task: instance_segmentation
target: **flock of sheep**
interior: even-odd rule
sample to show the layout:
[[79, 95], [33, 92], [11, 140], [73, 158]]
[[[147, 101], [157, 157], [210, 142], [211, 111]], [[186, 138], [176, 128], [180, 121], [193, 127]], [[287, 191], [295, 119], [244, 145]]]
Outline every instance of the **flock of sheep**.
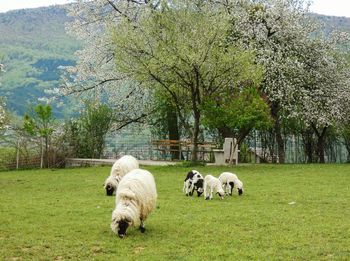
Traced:
[[[115, 190], [116, 198], [116, 205], [112, 215], [111, 230], [121, 238], [124, 238], [128, 227], [139, 225], [140, 232], [145, 233], [145, 228], [144, 223], [150, 213], [155, 209], [156, 205], [157, 194], [155, 181], [153, 176], [148, 170], [139, 169], [139, 162], [132, 156], [126, 155], [117, 160], [112, 167], [110, 174], [104, 183], [104, 187], [108, 196], [112, 196]], [[183, 189], [187, 196], [192, 196], [195, 190], [200, 197], [204, 192], [204, 198], [208, 200], [213, 198], [213, 193], [217, 193], [223, 200], [225, 194], [232, 195], [234, 187], [236, 188], [239, 196], [243, 194], [243, 184], [235, 174], [227, 172], [222, 173], [218, 178], [211, 175], [206, 175], [205, 178], [196, 170], [192, 170], [186, 176]]]

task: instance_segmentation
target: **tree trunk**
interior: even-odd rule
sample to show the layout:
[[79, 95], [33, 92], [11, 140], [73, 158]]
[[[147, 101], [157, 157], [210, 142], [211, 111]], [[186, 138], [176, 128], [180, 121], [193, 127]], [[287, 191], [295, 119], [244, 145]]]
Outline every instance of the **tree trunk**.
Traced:
[[319, 163], [325, 163], [325, 152], [324, 154], [325, 148], [325, 142], [324, 137], [319, 137], [317, 147], [318, 151]]
[[46, 160], [45, 164], [45, 168], [49, 168], [49, 138], [47, 137], [45, 137], [45, 162]]
[[[173, 106], [169, 105], [167, 107], [167, 119], [168, 131], [169, 139], [172, 140], [180, 140], [180, 138], [178, 126], [178, 119], [177, 115], [176, 110]], [[172, 160], [179, 159], [180, 159], [180, 146], [172, 146], [170, 147], [171, 151], [171, 154]]]
[[271, 114], [275, 122], [275, 126], [274, 127], [276, 136], [276, 140], [278, 149], [278, 159], [279, 163], [285, 163], [285, 145], [282, 133], [279, 116], [278, 115], [279, 108], [278, 104], [274, 103], [273, 103], [271, 107]]
[[313, 163], [314, 155], [314, 146], [313, 137], [313, 133], [312, 129], [308, 129], [302, 132], [302, 137], [303, 141], [304, 149], [306, 156], [307, 163]]
[[42, 170], [43, 166], [43, 157], [44, 159], [43, 144], [42, 137], [40, 137], [40, 147], [41, 151], [40, 156], [40, 167]]
[[328, 127], [323, 127], [322, 132], [319, 132], [317, 128], [313, 123], [312, 125], [311, 125], [315, 132], [317, 136], [317, 148], [318, 162], [323, 164], [324, 162], [325, 164], [325, 142], [326, 134]]
[[193, 129], [194, 127], [193, 135], [193, 139], [192, 141], [193, 145], [191, 154], [191, 161], [195, 163], [196, 162], [198, 161], [197, 153], [198, 151], [198, 139], [199, 133], [200, 119], [200, 115], [199, 111], [195, 111], [194, 116], [194, 124]]

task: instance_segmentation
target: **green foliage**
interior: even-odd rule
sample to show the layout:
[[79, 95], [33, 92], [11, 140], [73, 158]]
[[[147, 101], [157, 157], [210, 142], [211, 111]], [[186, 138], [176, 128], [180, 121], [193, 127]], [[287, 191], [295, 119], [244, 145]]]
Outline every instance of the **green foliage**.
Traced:
[[52, 108], [50, 105], [46, 105], [38, 104], [34, 109], [34, 115], [30, 116], [29, 114], [25, 114], [24, 117], [24, 128], [27, 133], [33, 136], [37, 136], [45, 138], [48, 138], [53, 132], [53, 127], [54, 119], [52, 113]]
[[51, 143], [51, 139], [54, 129], [55, 120], [52, 114], [52, 107], [49, 105], [45, 105], [39, 104], [34, 108], [34, 112], [30, 113], [33, 115], [29, 115], [27, 112], [24, 116], [23, 121], [23, 128], [26, 133], [38, 139], [38, 142], [41, 153], [41, 159], [45, 158], [45, 162], [41, 161], [41, 167], [46, 166], [44, 167], [49, 167], [49, 148]]
[[105, 139], [106, 135], [110, 128], [114, 118], [112, 109], [106, 105], [100, 104], [86, 103], [86, 107], [80, 116], [75, 120], [71, 120], [66, 126], [66, 139], [72, 150], [73, 157], [99, 158], [101, 157], [105, 146]]
[[233, 130], [242, 129], [264, 129], [272, 126], [272, 121], [269, 107], [265, 102], [254, 87], [248, 87], [250, 88], [245, 88], [240, 92], [235, 94], [227, 92], [226, 95], [216, 97], [212, 99], [206, 99], [203, 105], [204, 124], [211, 128], [219, 128], [226, 127]]
[[253, 65], [254, 57], [252, 53], [243, 51], [239, 46], [226, 44], [227, 33], [230, 28], [230, 18], [222, 12], [211, 12], [209, 7], [200, 8], [190, 1], [174, 1], [175, 8], [164, 5], [161, 11], [146, 13], [138, 22], [136, 26], [132, 23], [125, 21], [116, 27], [114, 31], [114, 41], [116, 45], [116, 51], [115, 55], [118, 70], [126, 73], [138, 81], [150, 86], [159, 86], [172, 95], [180, 91], [181, 98], [178, 102], [190, 101], [190, 84], [199, 84], [203, 91], [203, 95], [213, 95], [214, 88], [217, 92], [231, 84], [236, 84], [238, 80], [248, 79], [256, 82], [260, 81], [262, 71], [260, 67]]
[[216, 196], [210, 201], [195, 197], [191, 198], [185, 196], [182, 192], [183, 181], [190, 168], [180, 167], [146, 167], [155, 177], [158, 193], [157, 208], [146, 220], [146, 231], [143, 235], [137, 228], [130, 228], [125, 239], [121, 240], [110, 229], [111, 215], [115, 205], [115, 197], [107, 197], [102, 187], [105, 178], [109, 175], [110, 167], [96, 168], [83, 168], [59, 170], [20, 171], [4, 172], [0, 175], [1, 242], [0, 255], [1, 260], [129, 260], [330, 260], [347, 260], [350, 252], [350, 240], [349, 236], [350, 218], [349, 200], [350, 165], [314, 165], [258, 165], [227, 167], [198, 167], [199, 172], [217, 176], [224, 171], [234, 171], [245, 184], [245, 193], [240, 198], [236, 195], [221, 200]]

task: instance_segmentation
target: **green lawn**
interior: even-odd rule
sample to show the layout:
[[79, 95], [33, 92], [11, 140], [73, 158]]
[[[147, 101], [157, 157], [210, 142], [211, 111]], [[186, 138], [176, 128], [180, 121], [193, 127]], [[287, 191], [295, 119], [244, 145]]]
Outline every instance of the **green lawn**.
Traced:
[[155, 176], [158, 192], [157, 209], [151, 214], [146, 222], [146, 233], [142, 234], [135, 228], [129, 229], [126, 239], [120, 239], [110, 231], [111, 213], [115, 206], [114, 197], [106, 197], [102, 185], [109, 172], [110, 167], [85, 168], [57, 170], [43, 170], [0, 172], [0, 260], [194, 260], [350, 260], [350, 165], [249, 165], [230, 168], [220, 167], [202, 167], [196, 168], [203, 174], [212, 174], [217, 176], [223, 171], [234, 171], [245, 184], [245, 193], [242, 197], [234, 196], [221, 200], [217, 197], [210, 201], [195, 197], [189, 198], [182, 194], [183, 179], [190, 168], [180, 167], [147, 167]]

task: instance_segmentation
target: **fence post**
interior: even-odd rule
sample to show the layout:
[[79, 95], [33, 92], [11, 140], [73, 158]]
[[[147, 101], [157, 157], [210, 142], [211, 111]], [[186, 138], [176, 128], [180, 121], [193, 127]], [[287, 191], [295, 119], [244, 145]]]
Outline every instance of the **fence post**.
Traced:
[[20, 169], [19, 168], [19, 148], [20, 150], [19, 145], [19, 140], [17, 141], [16, 154], [16, 170]]

